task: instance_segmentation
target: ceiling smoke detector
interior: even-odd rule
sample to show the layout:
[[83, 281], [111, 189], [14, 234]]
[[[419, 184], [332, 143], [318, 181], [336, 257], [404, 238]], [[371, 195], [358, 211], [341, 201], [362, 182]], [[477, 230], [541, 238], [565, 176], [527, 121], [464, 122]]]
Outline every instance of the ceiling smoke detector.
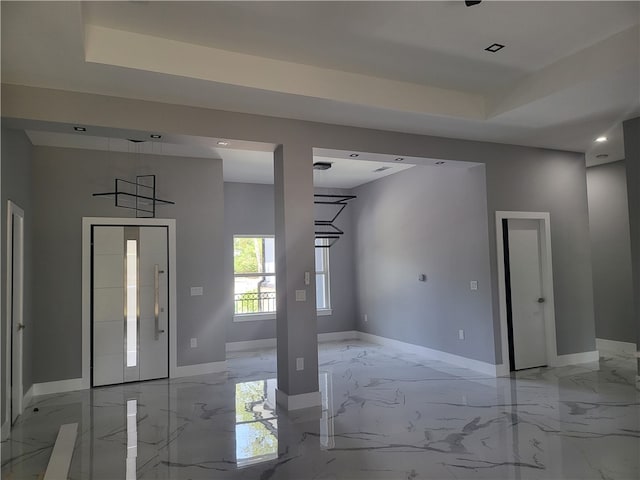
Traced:
[[314, 170], [327, 170], [331, 168], [332, 167], [332, 163], [328, 162], [315, 162], [313, 165]]

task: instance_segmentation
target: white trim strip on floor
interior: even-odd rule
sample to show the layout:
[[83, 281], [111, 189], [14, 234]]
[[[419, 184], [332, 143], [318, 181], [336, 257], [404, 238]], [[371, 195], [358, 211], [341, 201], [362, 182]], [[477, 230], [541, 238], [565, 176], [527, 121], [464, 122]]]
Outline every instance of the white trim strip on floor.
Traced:
[[67, 424], [61, 425], [43, 480], [64, 480], [68, 479], [69, 470], [76, 442], [78, 423]]

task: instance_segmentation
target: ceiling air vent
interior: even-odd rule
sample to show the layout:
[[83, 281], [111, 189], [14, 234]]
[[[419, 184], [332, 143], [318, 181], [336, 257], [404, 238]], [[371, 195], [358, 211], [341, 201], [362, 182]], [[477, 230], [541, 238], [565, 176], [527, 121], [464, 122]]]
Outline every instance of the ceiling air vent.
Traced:
[[327, 170], [331, 168], [332, 167], [332, 163], [328, 162], [315, 162], [313, 165], [314, 170]]
[[392, 167], [383, 166], [385, 167], [381, 167], [373, 171], [374, 172], [381, 172], [389, 169]]

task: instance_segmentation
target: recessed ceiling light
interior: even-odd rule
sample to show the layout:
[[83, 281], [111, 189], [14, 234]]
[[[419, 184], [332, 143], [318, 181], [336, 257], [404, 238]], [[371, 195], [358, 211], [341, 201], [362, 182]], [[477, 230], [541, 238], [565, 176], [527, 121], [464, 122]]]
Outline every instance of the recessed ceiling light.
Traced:
[[393, 161], [400, 162], [404, 160], [404, 158], [402, 157], [398, 157]]
[[601, 159], [605, 159], [609, 157], [609, 155], [607, 154], [600, 154], [596, 155], [596, 158]]
[[497, 52], [505, 47], [505, 45], [494, 43], [483, 50], [493, 53], [495, 53]]
[[151, 133], [150, 138], [155, 139], [161, 139], [162, 137], [162, 135], [156, 134], [152, 134]]
[[330, 162], [315, 162], [313, 165], [314, 170], [327, 170], [331, 168], [332, 167], [332, 163]]
[[230, 145], [229, 144], [229, 142], [225, 141], [219, 141], [218, 140], [217, 145], [224, 146]]
[[441, 165], [445, 164], [445, 161], [438, 161], [434, 163], [436, 164], [434, 165]]
[[81, 132], [85, 132], [86, 131], [86, 127], [79, 126], [75, 126], [73, 127], [75, 131]]
[[349, 155], [349, 156], [354, 158], [359, 156], [359, 154], [353, 153]]
[[608, 140], [606, 136], [601, 136], [597, 138], [596, 137], [595, 142], [596, 142], [600, 143], [605, 142]]

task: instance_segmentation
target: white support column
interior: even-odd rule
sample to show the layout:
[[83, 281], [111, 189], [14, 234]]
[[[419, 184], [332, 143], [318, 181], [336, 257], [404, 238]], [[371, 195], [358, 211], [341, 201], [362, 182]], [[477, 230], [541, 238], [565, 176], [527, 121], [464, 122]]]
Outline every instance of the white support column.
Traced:
[[[312, 149], [308, 146], [288, 145], [279, 145], [274, 154], [275, 228], [276, 234], [275, 243], [277, 290], [277, 360], [278, 380], [277, 403], [288, 411], [320, 405], [321, 401], [318, 385], [317, 319], [315, 291], [314, 222]], [[305, 284], [305, 272], [309, 272], [309, 283]]]

